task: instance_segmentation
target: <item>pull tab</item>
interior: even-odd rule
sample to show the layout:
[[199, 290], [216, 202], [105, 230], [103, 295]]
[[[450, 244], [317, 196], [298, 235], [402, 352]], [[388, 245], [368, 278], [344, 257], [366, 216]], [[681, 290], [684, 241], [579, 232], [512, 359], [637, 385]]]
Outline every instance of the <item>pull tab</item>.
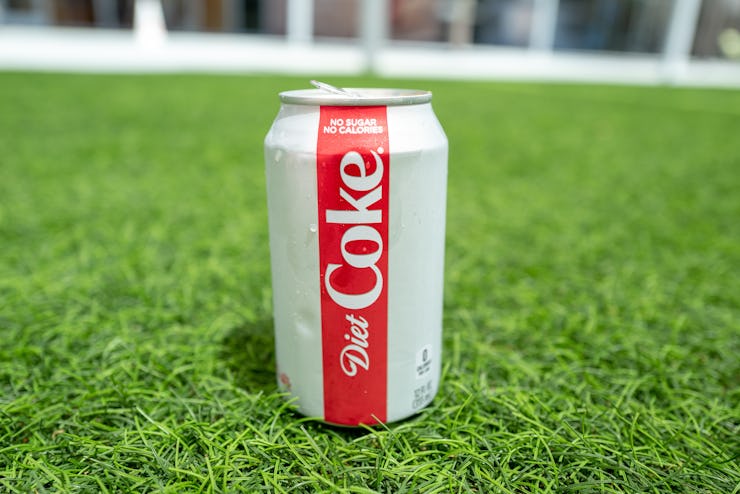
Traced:
[[311, 84], [318, 89], [326, 91], [335, 94], [352, 97], [359, 97], [359, 95], [349, 90], [342, 88], [338, 88], [329, 84], [322, 82], [314, 80], [310, 80]]

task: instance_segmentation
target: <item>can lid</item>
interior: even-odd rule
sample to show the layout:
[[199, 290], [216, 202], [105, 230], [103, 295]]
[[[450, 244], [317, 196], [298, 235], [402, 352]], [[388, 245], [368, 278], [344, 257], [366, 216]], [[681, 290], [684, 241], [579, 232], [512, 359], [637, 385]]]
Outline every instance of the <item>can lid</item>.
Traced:
[[318, 89], [293, 90], [279, 93], [281, 102], [290, 104], [320, 106], [390, 106], [413, 105], [431, 102], [432, 95], [429, 91], [406, 89], [362, 88], [337, 88], [328, 84], [315, 81], [311, 81]]

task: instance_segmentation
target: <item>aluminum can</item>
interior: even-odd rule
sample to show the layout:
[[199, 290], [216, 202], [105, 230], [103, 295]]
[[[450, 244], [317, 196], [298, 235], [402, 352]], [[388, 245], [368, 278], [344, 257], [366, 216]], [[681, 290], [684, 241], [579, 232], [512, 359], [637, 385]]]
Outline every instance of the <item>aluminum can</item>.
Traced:
[[438, 390], [441, 366], [443, 277], [448, 141], [431, 107], [431, 92], [400, 89], [357, 89], [337, 90], [310, 89], [280, 92], [281, 108], [265, 140], [265, 155], [278, 386], [293, 398], [300, 413], [334, 424], [351, 426], [392, 422], [411, 416], [430, 403]]

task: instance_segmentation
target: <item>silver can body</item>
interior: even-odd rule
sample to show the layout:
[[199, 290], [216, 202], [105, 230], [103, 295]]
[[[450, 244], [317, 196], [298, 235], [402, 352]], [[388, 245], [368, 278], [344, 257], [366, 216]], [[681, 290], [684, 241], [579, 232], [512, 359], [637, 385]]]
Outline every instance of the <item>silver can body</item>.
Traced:
[[[430, 104], [431, 94], [417, 91], [355, 89], [352, 97], [329, 95], [319, 89], [281, 93], [282, 106], [265, 140], [265, 154], [277, 373], [280, 388], [290, 394], [301, 414], [341, 425], [396, 421], [414, 414], [431, 402], [439, 387], [441, 364], [444, 247], [448, 142]], [[369, 323], [358, 304], [341, 302], [361, 297], [336, 297], [339, 272], [346, 266], [346, 277], [358, 272], [382, 286], [386, 324]], [[366, 170], [353, 165], [353, 140], [363, 134], [384, 131], [387, 145], [368, 148]], [[326, 242], [332, 241], [329, 228], [339, 228], [345, 235], [335, 241], [348, 263], [322, 264]], [[324, 191], [321, 165], [338, 167], [338, 186]], [[337, 138], [348, 147], [336, 156], [322, 154], [322, 140]], [[339, 194], [336, 204], [343, 204], [352, 211], [322, 210], [322, 193]], [[327, 305], [333, 297], [346, 306], [336, 324], [327, 321]], [[340, 391], [329, 389], [335, 382], [326, 367], [336, 368], [342, 383]], [[366, 107], [381, 108], [385, 119], [366, 118]], [[385, 229], [381, 237], [372, 218], [380, 218], [382, 200]], [[360, 377], [383, 367], [383, 372], [371, 378], [372, 384], [360, 384]], [[366, 400], [372, 404], [366, 412], [344, 412]], [[382, 389], [382, 405], [368, 396]], [[344, 118], [325, 118], [325, 113], [337, 110]], [[333, 357], [327, 343], [337, 342], [337, 358]], [[323, 157], [317, 172], [317, 153]]]

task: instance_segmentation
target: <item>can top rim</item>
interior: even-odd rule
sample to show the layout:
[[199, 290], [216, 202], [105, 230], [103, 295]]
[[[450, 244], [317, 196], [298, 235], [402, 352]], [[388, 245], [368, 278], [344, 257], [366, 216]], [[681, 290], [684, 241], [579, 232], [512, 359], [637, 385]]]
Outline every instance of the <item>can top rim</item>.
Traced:
[[432, 98], [432, 93], [428, 91], [409, 89], [359, 88], [345, 88], [346, 94], [338, 94], [319, 89], [309, 89], [285, 91], [278, 94], [282, 103], [317, 106], [391, 106], [412, 105], [428, 103]]

